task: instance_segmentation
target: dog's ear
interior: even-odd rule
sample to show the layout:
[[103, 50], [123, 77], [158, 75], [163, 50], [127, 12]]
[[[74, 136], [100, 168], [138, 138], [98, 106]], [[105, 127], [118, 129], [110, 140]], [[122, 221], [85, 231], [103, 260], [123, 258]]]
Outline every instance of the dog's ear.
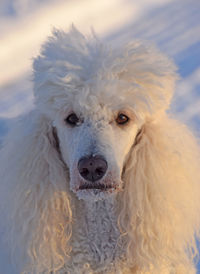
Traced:
[[1, 204], [4, 209], [4, 213], [1, 213], [1, 217], [6, 215], [6, 220], [1, 220], [5, 225], [5, 229], [8, 233], [10, 240], [10, 245], [17, 261], [24, 261], [24, 265], [19, 265], [20, 273], [26, 267], [27, 273], [41, 273], [46, 269], [53, 272], [63, 266], [69, 249], [67, 244], [71, 234], [71, 224], [72, 216], [68, 191], [68, 171], [60, 156], [59, 149], [59, 144], [55, 128], [53, 130], [51, 121], [43, 115], [34, 111], [19, 121], [15, 128], [11, 132], [4, 143], [3, 147], [1, 151], [0, 162], [1, 166], [0, 170], [1, 184], [0, 188]]
[[[129, 156], [124, 172], [124, 178], [125, 187], [122, 200], [123, 205], [119, 218], [119, 222], [122, 229], [126, 231], [128, 251], [127, 257], [133, 262], [142, 267], [145, 261], [153, 262], [157, 257], [165, 263], [172, 262], [176, 265], [181, 263], [187, 267], [188, 261], [188, 253], [190, 260], [197, 250], [195, 240], [195, 233], [199, 232], [200, 222], [200, 174], [199, 170], [200, 162], [200, 154], [199, 147], [196, 140], [188, 129], [177, 121], [170, 119], [164, 114], [158, 121], [150, 120], [145, 123], [137, 136]], [[182, 273], [190, 273], [186, 271]]]

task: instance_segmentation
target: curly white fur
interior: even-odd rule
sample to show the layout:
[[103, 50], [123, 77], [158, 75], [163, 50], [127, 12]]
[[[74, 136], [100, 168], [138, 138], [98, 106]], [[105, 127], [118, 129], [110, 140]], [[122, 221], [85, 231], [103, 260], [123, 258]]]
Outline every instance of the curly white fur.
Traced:
[[[0, 154], [0, 196], [2, 224], [7, 232], [7, 241], [18, 269], [18, 273], [86, 273], [189, 274], [196, 273], [194, 259], [197, 254], [196, 241], [195, 237], [199, 235], [200, 217], [200, 156], [198, 143], [186, 126], [175, 120], [166, 113], [172, 97], [176, 78], [175, 65], [153, 47], [139, 42], [130, 43], [122, 48], [113, 50], [101, 43], [95, 36], [86, 38], [73, 27], [69, 33], [54, 30], [54, 35], [44, 44], [41, 54], [34, 62], [34, 79], [35, 109], [24, 117], [20, 117], [5, 141]], [[109, 171], [103, 182], [112, 181], [118, 184], [119, 190], [112, 194], [92, 191], [75, 192], [80, 180], [76, 170], [77, 159], [93, 151], [102, 153], [108, 161]], [[68, 113], [72, 110], [85, 119], [77, 129], [68, 129], [63, 121]], [[117, 127], [114, 117], [121, 109], [132, 118], [128, 126], [123, 128]]]

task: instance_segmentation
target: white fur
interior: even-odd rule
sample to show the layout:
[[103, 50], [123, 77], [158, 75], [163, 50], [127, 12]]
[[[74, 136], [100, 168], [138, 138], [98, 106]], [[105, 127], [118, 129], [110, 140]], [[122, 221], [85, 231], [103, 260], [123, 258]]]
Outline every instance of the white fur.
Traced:
[[[113, 50], [103, 44], [94, 36], [86, 38], [73, 27], [68, 34], [57, 30], [43, 46], [41, 54], [34, 62], [34, 83], [35, 109], [24, 117], [20, 117], [5, 141], [0, 156], [0, 194], [2, 222], [7, 233], [7, 241], [19, 272], [30, 273], [89, 273], [188, 274], [195, 273], [195, 266], [193, 260], [197, 253], [195, 237], [198, 236], [200, 221], [200, 154], [197, 142], [189, 130], [166, 113], [172, 97], [176, 78], [175, 65], [152, 46], [137, 42], [130, 43], [122, 48]], [[77, 164], [80, 158], [90, 155], [102, 155], [108, 162], [108, 171], [101, 180], [102, 184], [111, 183], [115, 186], [110, 192], [98, 190], [78, 190], [80, 184], [84, 182], [77, 170]], [[68, 126], [64, 120], [73, 111], [80, 119], [80, 124], [75, 127]], [[119, 112], [126, 114], [130, 119], [126, 125], [120, 126], [115, 121]]]

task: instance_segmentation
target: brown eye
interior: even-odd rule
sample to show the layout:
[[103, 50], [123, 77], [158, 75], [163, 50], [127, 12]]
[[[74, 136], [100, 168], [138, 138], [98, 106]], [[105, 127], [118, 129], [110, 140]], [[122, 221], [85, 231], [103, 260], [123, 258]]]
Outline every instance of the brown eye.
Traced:
[[126, 124], [129, 120], [129, 117], [122, 113], [118, 114], [118, 116], [116, 120], [116, 122], [120, 125]]
[[79, 125], [80, 121], [80, 120], [75, 113], [71, 113], [65, 120], [65, 122], [72, 126], [76, 126]]

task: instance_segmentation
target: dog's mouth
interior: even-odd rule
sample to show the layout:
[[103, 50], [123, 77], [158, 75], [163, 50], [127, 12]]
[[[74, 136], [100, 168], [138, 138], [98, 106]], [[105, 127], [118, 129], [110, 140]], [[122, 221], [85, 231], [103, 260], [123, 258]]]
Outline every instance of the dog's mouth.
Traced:
[[103, 191], [113, 190], [116, 189], [116, 188], [117, 187], [112, 184], [93, 183], [85, 183], [82, 185], [80, 185], [78, 190], [84, 190], [97, 189]]
[[110, 181], [100, 182], [102, 181], [92, 182], [83, 181], [78, 183], [80, 184], [75, 188], [71, 190], [77, 195], [78, 199], [86, 200], [89, 201], [89, 200], [92, 201], [103, 200], [113, 196], [114, 195], [123, 190], [123, 184], [124, 183], [113, 180], [115, 181], [108, 180]]

